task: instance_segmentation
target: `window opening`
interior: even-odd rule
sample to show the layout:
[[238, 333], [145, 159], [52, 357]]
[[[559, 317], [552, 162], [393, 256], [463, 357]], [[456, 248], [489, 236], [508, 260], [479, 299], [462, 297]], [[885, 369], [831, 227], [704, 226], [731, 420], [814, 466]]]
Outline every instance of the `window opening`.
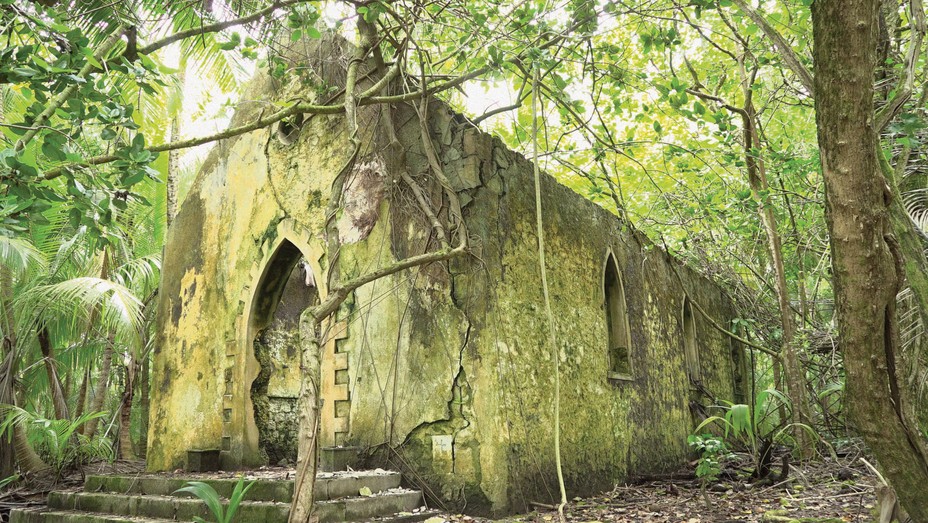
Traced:
[[608, 346], [609, 368], [608, 377], [612, 379], [631, 379], [631, 373], [629, 323], [623, 283], [614, 257], [610, 254], [607, 260], [604, 278], [605, 309], [608, 333]]
[[690, 382], [696, 381], [701, 378], [700, 371], [696, 333], [695, 319], [689, 297], [684, 299], [682, 314], [684, 348], [687, 376]]

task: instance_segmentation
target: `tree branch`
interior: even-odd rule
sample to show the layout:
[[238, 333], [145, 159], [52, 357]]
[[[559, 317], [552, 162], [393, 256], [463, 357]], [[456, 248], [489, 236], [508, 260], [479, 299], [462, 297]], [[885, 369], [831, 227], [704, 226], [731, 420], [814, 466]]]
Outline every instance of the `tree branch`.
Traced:
[[236, 19], [204, 25], [179, 32], [149, 44], [138, 49], [137, 52], [141, 54], [149, 54], [171, 44], [184, 39], [209, 33], [219, 32], [228, 28], [249, 23], [260, 19], [270, 14], [274, 11], [281, 8], [301, 3], [305, 3], [308, 0], [282, 0], [254, 13]]
[[673, 263], [670, 263], [671, 268], [686, 296], [690, 302], [705, 319], [710, 323], [712, 327], [738, 342], [768, 355], [778, 360], [781, 356], [776, 352], [766, 347], [759, 345], [739, 336], [723, 327], [710, 315], [703, 309], [699, 303], [690, 295], [685, 286], [682, 279]]
[[924, 8], [921, 0], [910, 0], [909, 4], [911, 21], [910, 28], [911, 36], [906, 55], [906, 63], [903, 75], [899, 80], [897, 93], [876, 113], [874, 120], [876, 133], [883, 131], [911, 97], [914, 89], [915, 71], [919, 56], [921, 47], [926, 31], [926, 24]]
[[798, 55], [782, 35], [766, 21], [762, 15], [744, 0], [732, 0], [734, 4], [759, 26], [764, 33], [773, 43], [776, 50], [783, 59], [787, 66], [798, 78], [802, 84], [814, 99], [814, 85], [812, 73], [802, 64]]
[[[45, 123], [74, 93], [80, 85], [76, 82], [71, 84], [58, 94], [54, 99], [50, 101], [46, 107], [31, 123], [29, 127], [33, 128], [25, 133], [15, 146], [15, 151], [19, 152], [23, 150], [28, 142], [32, 140], [38, 133], [40, 129]], [[122, 36], [125, 30], [125, 25], [120, 25], [113, 32], [97, 49], [94, 54], [95, 61], [101, 61], [106, 54], [112, 49]], [[76, 76], [83, 79], [96, 67], [88, 60], [86, 64], [79, 70]]]

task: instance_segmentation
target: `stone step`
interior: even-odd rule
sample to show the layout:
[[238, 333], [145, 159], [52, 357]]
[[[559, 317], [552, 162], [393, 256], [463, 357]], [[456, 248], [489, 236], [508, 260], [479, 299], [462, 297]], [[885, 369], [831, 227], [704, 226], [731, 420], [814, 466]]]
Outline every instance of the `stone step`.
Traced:
[[[396, 488], [370, 496], [345, 498], [336, 500], [322, 501], [317, 503], [315, 509], [320, 523], [330, 523], [356, 521], [369, 521], [373, 519], [391, 515], [399, 517], [401, 513], [411, 513], [422, 505], [422, 495], [420, 491]], [[415, 520], [401, 519], [396, 521], [419, 521]]]
[[[196, 516], [208, 519], [212, 517], [205, 503], [199, 499], [147, 494], [126, 495], [101, 492], [52, 492], [48, 499], [48, 506], [51, 512], [79, 512], [114, 515], [116, 521], [132, 521], [126, 517], [187, 521], [191, 521]], [[422, 492], [399, 488], [393, 488], [368, 496], [357, 496], [317, 502], [316, 510], [320, 523], [333, 523], [345, 521], [365, 521], [373, 518], [412, 512], [422, 505]], [[236, 520], [246, 522], [285, 523], [289, 514], [290, 505], [286, 503], [263, 501], [243, 501], [239, 507]], [[35, 521], [56, 521], [43, 515], [41, 519], [20, 519], [20, 523], [31, 523]], [[397, 521], [415, 521], [405, 519]]]
[[428, 520], [429, 518], [443, 516], [442, 512], [436, 509], [429, 509], [425, 507], [421, 507], [410, 512], [406, 511], [384, 516], [378, 517], [367, 520], [370, 523], [414, 523]]
[[[197, 516], [211, 521], [212, 516], [206, 504], [201, 499], [156, 495], [118, 495], [113, 493], [91, 492], [51, 492], [48, 498], [48, 507], [53, 510], [77, 511], [127, 516], [185, 521], [191, 521]], [[286, 522], [290, 504], [264, 501], [242, 501], [237, 513], [240, 521], [271, 522]]]
[[[176, 523], [177, 520], [148, 518], [77, 511], [50, 510], [44, 508], [40, 509], [18, 509], [11, 511], [9, 523]], [[441, 512], [435, 509], [427, 509], [424, 507], [369, 519], [373, 523], [413, 523], [425, 521], [432, 517], [441, 516]], [[325, 519], [333, 523], [338, 520], [332, 519]], [[326, 516], [330, 518], [334, 516]]]
[[[87, 477], [84, 488], [85, 492], [109, 492], [114, 493], [171, 496], [189, 481], [201, 481], [210, 485], [223, 497], [229, 497], [239, 479], [226, 478], [169, 477], [160, 475], [114, 476], [92, 475]], [[401, 474], [390, 471], [375, 470], [365, 471], [322, 473], [317, 477], [314, 499], [318, 501], [332, 500], [345, 497], [358, 496], [361, 488], [368, 487], [374, 494], [390, 489], [399, 487], [401, 482]], [[292, 500], [293, 480], [257, 479], [253, 487], [248, 491], [246, 499], [253, 501], [275, 501], [288, 503]], [[191, 494], [181, 493], [175, 496], [191, 497]]]
[[10, 523], [177, 523], [167, 519], [156, 519], [86, 512], [39, 509], [13, 509], [10, 514]]

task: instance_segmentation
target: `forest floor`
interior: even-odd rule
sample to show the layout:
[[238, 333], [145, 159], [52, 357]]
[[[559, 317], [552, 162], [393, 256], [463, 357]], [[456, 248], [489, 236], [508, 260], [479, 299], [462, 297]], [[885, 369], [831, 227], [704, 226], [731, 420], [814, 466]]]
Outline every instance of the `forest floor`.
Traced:
[[[799, 466], [791, 466], [788, 477], [781, 481], [755, 481], [750, 478], [752, 466], [748, 455], [739, 455], [725, 464], [719, 481], [709, 484], [704, 494], [699, 480], [693, 478], [692, 467], [672, 475], [670, 479], [641, 478], [633, 484], [618, 485], [610, 491], [600, 495], [570, 500], [565, 509], [566, 520], [572, 522], [618, 522], [731, 523], [745, 521], [761, 522], [820, 523], [871, 522], [876, 521], [876, 489], [880, 481], [864, 463], [861, 451], [852, 451], [841, 456], [825, 458]], [[43, 504], [45, 494], [22, 488], [0, 495], [0, 508]], [[538, 511], [495, 521], [499, 523], [557, 522], [557, 514], [548, 505], [534, 504]], [[84, 473], [142, 473], [142, 462], [121, 462], [114, 466], [91, 467]], [[427, 523], [488, 523], [494, 520], [463, 515], [448, 514], [430, 519]], [[293, 469], [273, 467], [250, 472], [247, 478], [285, 479]], [[66, 479], [59, 487], [78, 488], [82, 479], [78, 476]], [[202, 475], [206, 477], [233, 477], [229, 471]], [[4, 521], [4, 511], [0, 509], [0, 521]], [[772, 475], [783, 472], [775, 469]]]
[[[602, 495], [571, 500], [565, 507], [566, 521], [579, 522], [731, 523], [744, 521], [761, 522], [821, 523], [876, 522], [876, 491], [879, 481], [863, 462], [859, 453], [836, 458], [829, 458], [790, 469], [789, 476], [783, 481], [771, 484], [752, 483], [749, 478], [737, 477], [751, 470], [745, 455], [722, 472], [729, 477], [708, 486], [708, 505], [697, 479], [671, 479], [646, 481], [633, 485], [621, 485]], [[553, 510], [541, 508], [534, 513], [498, 520], [505, 523], [557, 521], [557, 514]], [[478, 523], [490, 520], [458, 515], [444, 517], [445, 521]]]

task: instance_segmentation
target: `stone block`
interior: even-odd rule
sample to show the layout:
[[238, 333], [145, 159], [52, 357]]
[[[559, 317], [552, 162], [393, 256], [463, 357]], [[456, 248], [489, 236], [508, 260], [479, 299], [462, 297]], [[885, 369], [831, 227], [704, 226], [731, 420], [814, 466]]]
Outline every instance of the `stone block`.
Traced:
[[322, 447], [320, 450], [320, 470], [328, 472], [337, 471], [348, 470], [349, 467], [356, 468], [359, 460], [358, 456], [359, 448], [351, 446], [338, 446], [336, 447]]
[[187, 451], [187, 461], [186, 470], [192, 472], [203, 472], [219, 470], [220, 464], [220, 453], [219, 449], [191, 449]]
[[368, 497], [351, 498], [345, 500], [345, 521], [366, 521], [383, 514], [390, 514], [400, 512], [411, 511], [421, 505], [421, 493], [417, 491], [402, 491], [397, 493], [392, 492]]

